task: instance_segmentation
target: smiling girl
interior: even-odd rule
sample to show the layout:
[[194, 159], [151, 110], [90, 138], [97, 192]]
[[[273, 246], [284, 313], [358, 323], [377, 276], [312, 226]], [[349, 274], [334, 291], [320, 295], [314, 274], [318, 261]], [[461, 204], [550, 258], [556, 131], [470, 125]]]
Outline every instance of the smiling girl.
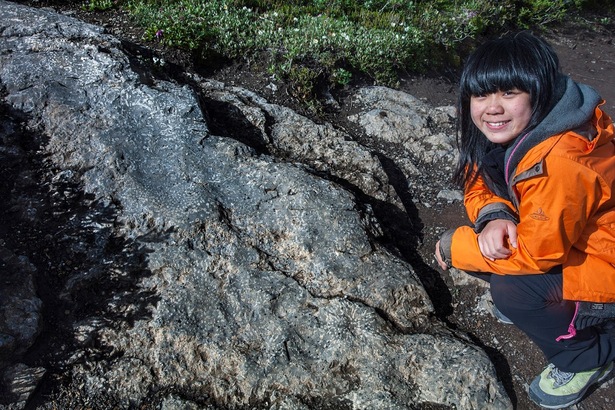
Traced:
[[561, 73], [557, 56], [546, 42], [531, 34], [524, 32], [485, 43], [469, 56], [460, 80], [458, 142], [461, 157], [453, 179], [465, 188], [464, 204], [473, 226], [464, 226], [445, 232], [436, 246], [436, 258], [441, 269], [454, 267], [489, 280], [497, 318], [504, 323], [514, 323], [542, 350], [549, 364], [530, 384], [529, 393], [532, 400], [545, 408], [562, 408], [580, 401], [589, 387], [604, 379], [612, 370], [615, 357], [615, 336], [600, 325], [576, 329], [575, 325], [579, 307], [585, 302], [615, 303], [615, 153], [614, 130], [610, 117], [601, 110], [602, 100], [593, 88], [575, 82]]

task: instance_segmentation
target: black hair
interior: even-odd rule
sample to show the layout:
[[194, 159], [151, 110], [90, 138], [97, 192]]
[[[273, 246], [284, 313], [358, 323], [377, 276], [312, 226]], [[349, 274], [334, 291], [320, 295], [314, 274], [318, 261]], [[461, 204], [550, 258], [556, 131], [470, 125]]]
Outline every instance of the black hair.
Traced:
[[[470, 98], [475, 96], [516, 89], [529, 93], [532, 115], [524, 133], [528, 132], [539, 124], [552, 108], [557, 100], [562, 97], [558, 93], [558, 81], [561, 77], [558, 57], [549, 44], [545, 41], [525, 31], [486, 42], [480, 46], [469, 56], [462, 73], [459, 87], [457, 133], [457, 140], [460, 153], [458, 165], [452, 179], [460, 185], [464, 186], [473, 182], [477, 176], [481, 175], [483, 157], [497, 145], [488, 140], [474, 124], [470, 114]], [[489, 180], [484, 181], [489, 185]]]

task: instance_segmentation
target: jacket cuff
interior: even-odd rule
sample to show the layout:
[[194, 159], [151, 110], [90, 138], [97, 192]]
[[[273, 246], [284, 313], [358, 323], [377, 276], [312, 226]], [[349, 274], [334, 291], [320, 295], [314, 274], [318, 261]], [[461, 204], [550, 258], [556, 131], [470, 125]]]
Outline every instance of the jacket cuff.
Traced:
[[439, 246], [440, 256], [445, 263], [451, 267], [452, 255], [451, 251], [453, 234], [455, 233], [456, 229], [449, 229], [442, 234], [440, 238], [440, 242]]
[[516, 213], [512, 210], [505, 204], [500, 202], [498, 202], [487, 205], [480, 210], [477, 218], [474, 224], [474, 231], [479, 234], [484, 228], [488, 222], [498, 219], [504, 219], [509, 220], [517, 224], [518, 222], [518, 217]]

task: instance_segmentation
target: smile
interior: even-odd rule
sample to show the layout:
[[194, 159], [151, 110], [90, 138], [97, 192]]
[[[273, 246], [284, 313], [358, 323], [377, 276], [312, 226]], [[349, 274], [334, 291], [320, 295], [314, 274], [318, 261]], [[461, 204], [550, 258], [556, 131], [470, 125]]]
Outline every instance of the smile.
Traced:
[[486, 122], [487, 125], [492, 128], [499, 128], [507, 124], [509, 122], [507, 121], [502, 121], [498, 122]]

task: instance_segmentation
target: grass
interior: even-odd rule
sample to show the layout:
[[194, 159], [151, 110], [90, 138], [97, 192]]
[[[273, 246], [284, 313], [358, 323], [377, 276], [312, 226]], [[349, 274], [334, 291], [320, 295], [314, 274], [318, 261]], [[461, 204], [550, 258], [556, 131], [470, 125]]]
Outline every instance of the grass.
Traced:
[[117, 6], [128, 11], [143, 28], [145, 38], [191, 51], [203, 58], [256, 60], [256, 56], [266, 55], [270, 72], [289, 82], [296, 97], [302, 100], [314, 99], [318, 86], [336, 87], [349, 84], [357, 74], [370, 76], [376, 84], [395, 86], [401, 72], [422, 72], [432, 67], [460, 64], [462, 51], [477, 37], [510, 29], [529, 29], [558, 22], [597, 2], [588, 0], [501, 0], [433, 0], [429, 1], [379, 0], [210, 0], [88, 0], [83, 7], [93, 11]]

